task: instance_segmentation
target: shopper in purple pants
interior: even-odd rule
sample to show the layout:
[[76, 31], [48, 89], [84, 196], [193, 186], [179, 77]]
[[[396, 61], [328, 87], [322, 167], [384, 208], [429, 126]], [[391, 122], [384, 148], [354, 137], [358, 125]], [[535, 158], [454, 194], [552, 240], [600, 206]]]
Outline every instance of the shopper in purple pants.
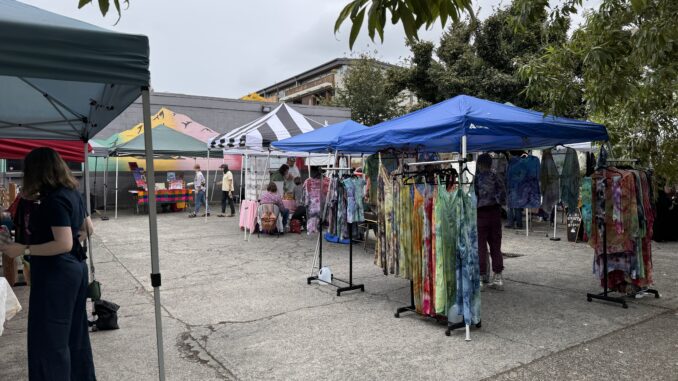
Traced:
[[489, 154], [481, 154], [477, 161], [477, 172], [475, 180], [475, 190], [478, 200], [477, 218], [478, 240], [478, 249], [481, 278], [484, 284], [488, 282], [488, 245], [492, 270], [494, 274], [489, 286], [503, 291], [503, 259], [501, 251], [502, 228], [501, 221], [501, 206], [506, 200], [506, 193], [504, 184], [491, 169], [492, 159]]

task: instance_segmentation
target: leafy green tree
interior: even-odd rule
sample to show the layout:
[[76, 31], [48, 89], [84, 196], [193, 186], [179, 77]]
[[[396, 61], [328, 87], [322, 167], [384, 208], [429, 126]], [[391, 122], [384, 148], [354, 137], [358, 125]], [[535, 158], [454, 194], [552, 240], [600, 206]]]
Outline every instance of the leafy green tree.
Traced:
[[[429, 103], [436, 103], [460, 94], [467, 94], [501, 102], [509, 102], [520, 106], [541, 108], [541, 104], [526, 98], [523, 91], [527, 82], [519, 77], [518, 70], [521, 64], [537, 56], [548, 43], [563, 43], [566, 39], [567, 28], [547, 23], [547, 13], [543, 12], [541, 18], [530, 21], [530, 27], [524, 31], [518, 31], [511, 25], [511, 19], [516, 12], [513, 8], [496, 9], [495, 13], [482, 22], [473, 19], [455, 24], [443, 35], [437, 48], [432, 42], [422, 41], [409, 43], [413, 56], [410, 67], [390, 69], [388, 74], [389, 84], [394, 91], [408, 89], [416, 94], [419, 100]], [[574, 109], [567, 114], [577, 114], [579, 109]]]
[[391, 91], [386, 85], [386, 76], [384, 66], [368, 55], [362, 55], [349, 67], [343, 77], [343, 82], [336, 91], [335, 97], [332, 103], [337, 106], [350, 108], [354, 120], [365, 125], [370, 126], [402, 114], [403, 110], [399, 105], [401, 98], [398, 94]]
[[549, 111], [559, 114], [575, 105], [584, 103], [589, 116], [606, 125], [616, 154], [640, 159], [646, 165], [652, 165], [660, 175], [674, 180], [678, 179], [678, 31], [676, 24], [678, 18], [678, 2], [673, 0], [604, 0], [599, 10], [588, 14], [585, 24], [576, 30], [565, 44], [547, 47], [542, 55], [527, 63], [520, 70], [523, 79], [527, 80], [526, 94], [532, 99], [545, 103]]
[[349, 38], [349, 44], [352, 49], [367, 14], [367, 27], [370, 38], [374, 41], [377, 33], [383, 42], [384, 36], [383, 31], [389, 17], [392, 24], [401, 23], [407, 37], [410, 42], [418, 40], [418, 31], [422, 26], [431, 27], [438, 19], [444, 28], [448, 20], [455, 22], [459, 21], [465, 13], [473, 15], [471, 4], [473, 0], [352, 0], [342, 9], [335, 23], [335, 34], [339, 29], [345, 20], [350, 19], [352, 25]]

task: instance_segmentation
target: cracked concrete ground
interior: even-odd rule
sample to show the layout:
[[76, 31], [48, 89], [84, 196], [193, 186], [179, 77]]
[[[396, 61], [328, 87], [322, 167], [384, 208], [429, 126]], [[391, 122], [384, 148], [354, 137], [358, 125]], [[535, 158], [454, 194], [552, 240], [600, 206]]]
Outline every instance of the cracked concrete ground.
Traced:
[[[408, 314], [394, 319], [393, 312], [409, 300], [409, 282], [392, 276], [384, 277], [360, 244], [354, 247], [354, 280], [365, 285], [365, 292], [350, 292], [337, 297], [334, 287], [307, 284], [316, 239], [304, 235], [254, 236], [246, 243], [233, 218], [186, 219], [186, 214], [164, 214], [159, 216], [165, 361], [168, 380], [297, 380], [301, 379], [356, 380], [386, 379], [477, 380], [595, 380], [603, 378], [637, 380], [678, 380], [678, 244], [654, 244], [655, 281], [663, 297], [630, 300], [628, 310], [604, 302], [587, 303], [585, 293], [598, 290], [591, 274], [592, 251], [586, 244], [550, 241], [544, 233], [504, 231], [504, 251], [522, 256], [505, 259], [506, 291], [485, 291], [482, 296], [482, 328], [472, 331], [472, 342], [465, 342], [461, 331], [445, 337], [443, 325]], [[104, 298], [120, 304], [120, 330], [91, 334], [98, 380], [157, 380], [157, 357], [146, 216], [125, 215], [116, 220], [97, 221], [94, 251], [97, 278], [102, 282]], [[0, 341], [0, 380], [26, 380], [26, 326], [28, 289], [14, 289], [26, 309], [11, 321]], [[338, 277], [347, 278], [348, 247], [325, 243], [324, 260]]]

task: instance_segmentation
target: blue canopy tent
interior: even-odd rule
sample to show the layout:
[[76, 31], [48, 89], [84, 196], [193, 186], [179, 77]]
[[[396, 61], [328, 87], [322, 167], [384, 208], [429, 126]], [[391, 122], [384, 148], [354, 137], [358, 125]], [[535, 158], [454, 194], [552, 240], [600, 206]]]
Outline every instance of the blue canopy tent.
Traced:
[[352, 120], [347, 120], [342, 122], [324, 127], [272, 143], [272, 146], [281, 151], [306, 152], [316, 153], [325, 152], [334, 152], [341, 136], [369, 129], [367, 127]]
[[608, 140], [608, 134], [604, 126], [595, 123], [546, 115], [542, 113], [513, 106], [480, 99], [465, 95], [461, 95], [392, 120], [383, 122], [368, 129], [340, 137], [336, 149], [344, 152], [371, 153], [391, 148], [402, 150], [417, 150], [421, 152], [463, 152], [462, 143], [466, 140], [466, 151], [472, 152], [532, 148], [563, 144]]
[[[149, 43], [146, 36], [117, 33], [12, 0], [0, 0], [0, 138], [68, 140], [86, 142], [104, 128], [141, 95], [143, 107], [145, 132], [151, 130], [150, 100]], [[155, 302], [159, 379], [164, 380], [161, 310], [159, 293], [160, 281], [154, 183], [149, 182], [149, 228], [152, 272], [151, 277]], [[148, 178], [154, 178], [152, 138], [147, 132], [145, 144]], [[85, 165], [85, 194], [89, 194], [89, 166]], [[84, 155], [86, 163], [88, 145], [84, 144]], [[89, 197], [85, 197], [89, 209]]]

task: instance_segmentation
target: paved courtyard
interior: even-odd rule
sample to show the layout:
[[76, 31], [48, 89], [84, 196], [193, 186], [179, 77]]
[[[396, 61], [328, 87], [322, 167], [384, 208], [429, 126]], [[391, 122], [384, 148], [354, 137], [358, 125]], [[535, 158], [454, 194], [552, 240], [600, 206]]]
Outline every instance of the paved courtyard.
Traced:
[[[409, 301], [408, 281], [383, 274], [372, 263], [372, 256], [359, 245], [354, 248], [354, 279], [365, 286], [365, 292], [350, 292], [337, 298], [334, 287], [305, 284], [312, 265], [315, 237], [291, 234], [279, 238], [253, 235], [246, 243], [234, 218], [187, 219], [185, 214], [160, 214], [159, 222], [164, 344], [168, 380], [399, 380], [403, 379], [442, 380], [598, 380], [604, 378], [619, 380], [678, 380], [678, 244], [654, 244], [655, 281], [663, 297], [631, 300], [628, 309], [598, 301], [587, 303], [585, 293], [599, 290], [591, 274], [592, 251], [586, 244], [550, 241], [544, 233], [504, 231], [504, 252], [521, 255], [505, 260], [506, 291], [485, 291], [482, 296], [482, 329], [472, 331], [472, 341], [465, 342], [461, 330], [445, 337], [443, 325], [409, 314], [394, 319], [394, 311]], [[103, 297], [120, 305], [120, 330], [91, 334], [98, 380], [157, 380], [154, 315], [150, 271], [147, 216], [122, 215], [118, 220], [96, 221], [94, 254], [97, 278], [103, 283]], [[26, 380], [26, 327], [28, 288], [15, 289], [24, 307], [0, 338], [0, 380]], [[325, 244], [324, 261], [338, 277], [348, 277], [348, 246]]]

